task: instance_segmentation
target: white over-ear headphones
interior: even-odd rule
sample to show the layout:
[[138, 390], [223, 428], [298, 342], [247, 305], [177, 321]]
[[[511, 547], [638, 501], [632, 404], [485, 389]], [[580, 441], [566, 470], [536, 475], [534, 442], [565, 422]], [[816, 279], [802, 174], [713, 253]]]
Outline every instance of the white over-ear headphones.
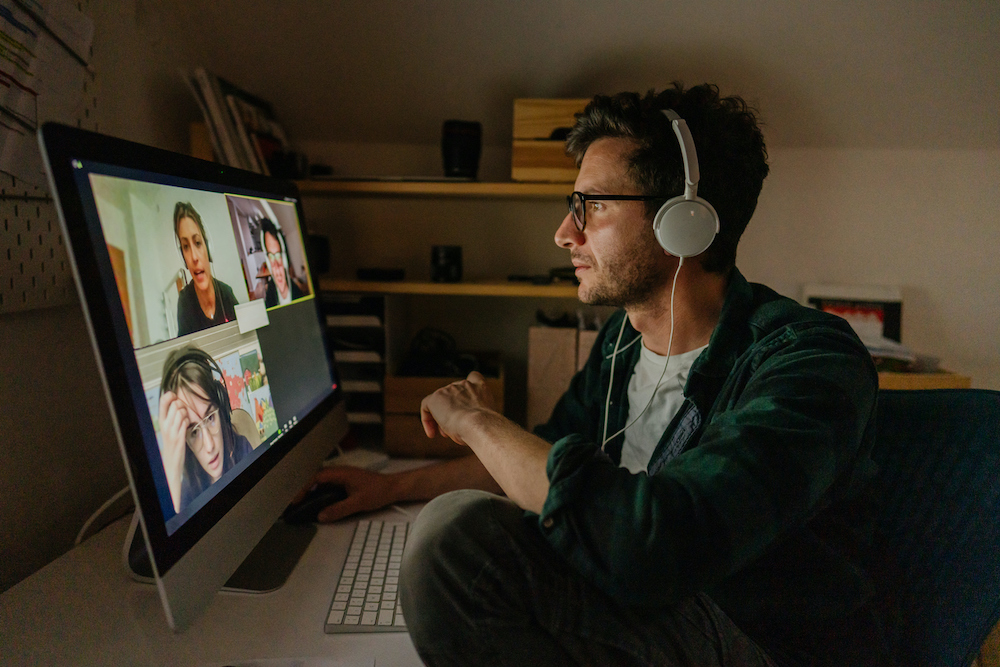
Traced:
[[679, 143], [685, 172], [685, 188], [684, 195], [667, 200], [655, 215], [653, 221], [653, 231], [659, 243], [668, 254], [682, 258], [696, 256], [708, 249], [720, 228], [718, 214], [710, 203], [697, 196], [697, 187], [700, 176], [697, 152], [685, 120], [670, 108], [662, 111], [670, 121]]

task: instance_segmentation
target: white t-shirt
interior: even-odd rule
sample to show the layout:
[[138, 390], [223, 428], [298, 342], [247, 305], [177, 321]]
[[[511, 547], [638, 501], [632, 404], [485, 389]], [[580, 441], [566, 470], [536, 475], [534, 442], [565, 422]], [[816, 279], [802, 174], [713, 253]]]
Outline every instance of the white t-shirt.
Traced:
[[[645, 472], [653, 452], [667, 427], [684, 402], [683, 390], [691, 367], [706, 346], [684, 353], [670, 356], [666, 372], [661, 378], [667, 358], [650, 351], [642, 344], [640, 358], [630, 379], [628, 388], [629, 414], [626, 424], [630, 423], [637, 415], [642, 414], [638, 421], [625, 430], [620, 466], [626, 468], [632, 473]], [[651, 404], [645, 409], [659, 379], [659, 386]]]

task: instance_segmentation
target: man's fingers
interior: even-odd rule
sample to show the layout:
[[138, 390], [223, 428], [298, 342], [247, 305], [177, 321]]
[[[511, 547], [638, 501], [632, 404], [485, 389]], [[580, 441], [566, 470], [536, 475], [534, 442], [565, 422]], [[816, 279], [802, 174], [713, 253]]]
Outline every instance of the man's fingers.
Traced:
[[333, 522], [352, 514], [366, 510], [367, 508], [363, 507], [357, 497], [352, 494], [345, 499], [334, 503], [328, 506], [319, 512], [317, 516], [317, 521], [321, 523], [328, 523]]
[[438, 434], [438, 426], [436, 421], [430, 411], [423, 405], [421, 407], [421, 423], [426, 436], [429, 438], [435, 438]]

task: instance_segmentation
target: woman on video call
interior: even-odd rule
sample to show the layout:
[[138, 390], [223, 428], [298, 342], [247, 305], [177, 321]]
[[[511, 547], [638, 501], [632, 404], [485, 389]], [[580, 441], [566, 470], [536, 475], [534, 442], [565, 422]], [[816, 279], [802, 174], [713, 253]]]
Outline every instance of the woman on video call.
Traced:
[[238, 303], [230, 286], [212, 276], [212, 258], [201, 217], [190, 203], [177, 202], [173, 215], [175, 235], [186, 267], [191, 276], [191, 281], [180, 291], [177, 307], [178, 336], [198, 331], [214, 325], [235, 320], [235, 305]]
[[[223, 383], [221, 369], [209, 355], [199, 348], [188, 346], [173, 351], [168, 356], [164, 365], [159, 406], [159, 422], [162, 439], [161, 452], [174, 510], [179, 513], [195, 498], [252, 451], [251, 443], [233, 429], [228, 393]], [[213, 377], [213, 372], [219, 375], [218, 380]]]

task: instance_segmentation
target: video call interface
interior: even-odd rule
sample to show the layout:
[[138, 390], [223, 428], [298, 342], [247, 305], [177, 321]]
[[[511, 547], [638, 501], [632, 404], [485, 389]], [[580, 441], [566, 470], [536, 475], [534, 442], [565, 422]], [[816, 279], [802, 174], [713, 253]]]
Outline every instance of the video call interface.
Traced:
[[214, 190], [217, 186], [98, 164], [73, 161], [78, 183], [89, 187], [98, 224], [91, 224], [92, 234], [99, 228], [138, 367], [146, 404], [136, 410], [148, 410], [157, 441], [145, 443], [168, 535], [174, 532], [336, 388], [336, 379], [327, 358], [314, 304], [315, 288], [311, 281], [295, 203]]

